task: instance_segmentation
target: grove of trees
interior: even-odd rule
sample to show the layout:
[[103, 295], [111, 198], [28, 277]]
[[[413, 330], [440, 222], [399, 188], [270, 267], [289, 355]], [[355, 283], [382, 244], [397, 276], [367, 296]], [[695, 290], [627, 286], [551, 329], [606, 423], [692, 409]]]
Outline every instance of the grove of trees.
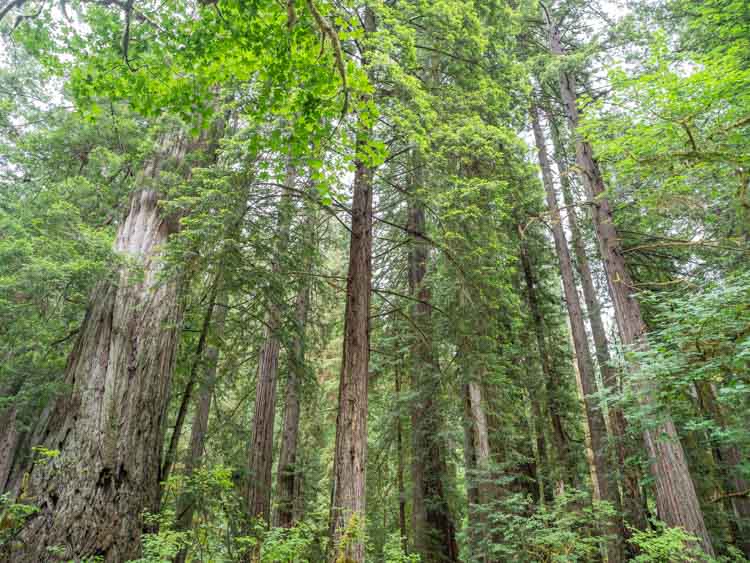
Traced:
[[744, 562], [750, 556], [750, 2], [735, 0], [0, 0], [0, 562], [323, 562], [328, 563], [661, 562]]

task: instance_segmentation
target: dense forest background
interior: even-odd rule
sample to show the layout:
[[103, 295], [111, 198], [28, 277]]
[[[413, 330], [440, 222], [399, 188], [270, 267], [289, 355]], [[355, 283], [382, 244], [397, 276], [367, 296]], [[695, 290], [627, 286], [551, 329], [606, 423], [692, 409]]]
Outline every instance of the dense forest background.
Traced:
[[741, 0], [355, 0], [2, 0], [0, 12], [0, 560], [16, 562], [315, 562], [748, 561], [750, 554], [750, 4]]

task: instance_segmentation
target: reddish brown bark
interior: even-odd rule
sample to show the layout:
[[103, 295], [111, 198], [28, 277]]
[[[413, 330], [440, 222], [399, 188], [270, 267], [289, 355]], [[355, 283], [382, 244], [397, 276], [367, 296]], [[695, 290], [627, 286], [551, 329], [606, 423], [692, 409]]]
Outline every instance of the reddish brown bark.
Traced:
[[599, 499], [610, 503], [616, 514], [604, 525], [604, 530], [610, 538], [607, 542], [607, 560], [612, 563], [624, 560], [623, 542], [624, 529], [620, 515], [620, 497], [615, 473], [608, 448], [607, 430], [603, 413], [596, 400], [597, 387], [593, 363], [590, 353], [580, 301], [575, 283], [572, 264], [565, 234], [563, 230], [544, 137], [536, 105], [532, 105], [530, 112], [533, 132], [545, 190], [548, 208], [551, 215], [551, 225], [570, 325], [589, 435], [592, 453], [593, 472], [595, 492]]
[[[351, 233], [347, 284], [342, 367], [340, 375], [334, 463], [334, 477], [331, 512], [331, 536], [333, 540], [332, 562], [341, 557], [345, 560], [360, 563], [365, 560], [365, 545], [361, 538], [365, 521], [365, 479], [367, 452], [368, 375], [369, 365], [369, 320], [372, 267], [372, 189], [373, 169], [359, 158], [356, 163], [351, 214]], [[357, 143], [357, 153], [362, 154], [371, 130], [367, 130], [360, 133]]]
[[298, 290], [295, 306], [295, 334], [292, 342], [289, 363], [289, 372], [286, 384], [282, 430], [277, 475], [277, 506], [273, 525], [281, 527], [292, 527], [295, 522], [295, 507], [299, 486], [298, 482], [301, 477], [298, 465], [298, 443], [301, 406], [300, 401], [300, 387], [305, 375], [305, 329], [309, 297], [309, 289], [305, 285]]
[[[159, 250], [175, 227], [160, 212], [158, 192], [143, 188], [132, 195], [128, 214], [118, 231], [115, 247], [116, 251], [142, 264], [142, 274], [127, 266], [122, 267], [116, 280], [104, 281], [97, 286], [66, 370], [66, 382], [73, 391], [55, 400], [48, 410], [47, 423], [35, 442], [60, 452], [59, 456], [33, 466], [30, 473], [28, 497], [41, 509], [20, 536], [25, 544], [12, 558], [19, 563], [45, 561], [51, 548], [58, 548], [65, 553], [64, 559], [100, 556], [110, 563], [138, 557], [144, 509], [153, 509], [158, 499], [159, 472], [166, 411], [181, 311], [175, 283], [159, 281]], [[178, 140], [172, 154], [180, 158], [183, 152]], [[153, 163], [149, 176], [157, 176], [159, 164]]]
[[[247, 497], [248, 515], [252, 518], [262, 518], [266, 524], [270, 524], [273, 453], [273, 438], [276, 409], [277, 379], [280, 344], [278, 333], [281, 323], [280, 297], [274, 296], [271, 300], [266, 321], [264, 341], [259, 354], [252, 436], [248, 449], [249, 459], [249, 483]], [[274, 275], [279, 275], [280, 269], [279, 260], [288, 243], [291, 214], [291, 192], [287, 189], [280, 198], [276, 254], [273, 260], [272, 269]], [[296, 180], [296, 171], [290, 163], [287, 167], [285, 183], [286, 187], [293, 187]]]
[[[598, 363], [604, 386], [613, 396], [621, 391], [617, 371], [610, 363], [609, 345], [601, 314], [601, 309], [583, 240], [577, 221], [576, 204], [571, 191], [568, 175], [569, 171], [560, 139], [553, 120], [549, 119], [553, 132], [554, 157], [559, 173], [561, 190], [567, 211], [567, 222], [570, 230], [575, 259], [584, 296]], [[641, 477], [640, 470], [628, 460], [634, 456], [636, 445], [628, 434], [627, 423], [621, 407], [616, 404], [610, 404], [608, 410], [610, 431], [614, 439], [617, 457], [621, 471], [622, 498], [625, 520], [628, 525], [624, 531], [626, 539], [631, 536], [630, 528], [642, 530], [648, 529], [648, 518], [645, 507], [645, 502], [640, 485]], [[627, 548], [632, 550], [628, 543]]]
[[[581, 137], [578, 131], [579, 116], [576, 97], [575, 78], [571, 72], [561, 72], [559, 76], [560, 94], [571, 131], [576, 137], [576, 161], [582, 181], [592, 202], [592, 216], [623, 346], [645, 349], [649, 346], [645, 338], [646, 328], [625, 259], [610, 203], [605, 194], [606, 189], [601, 171], [594, 157], [591, 145]], [[707, 554], [713, 555], [713, 549], [683, 449], [671, 417], [661, 407], [659, 419], [652, 427], [645, 430], [644, 437], [655, 485], [658, 515], [669, 526], [683, 528], [697, 537], [701, 547]], [[649, 382], [639, 382], [640, 396], [643, 405], [654, 410], [658, 407], [653, 402], [653, 390]], [[560, 39], [560, 31], [557, 26], [550, 26], [550, 51], [557, 56], [564, 55]]]

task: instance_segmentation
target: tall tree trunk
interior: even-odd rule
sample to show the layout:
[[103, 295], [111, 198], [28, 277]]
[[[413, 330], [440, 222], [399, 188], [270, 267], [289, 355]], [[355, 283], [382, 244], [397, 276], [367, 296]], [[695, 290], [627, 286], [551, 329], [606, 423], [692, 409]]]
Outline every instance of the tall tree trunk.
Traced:
[[[547, 398], [547, 407], [552, 427], [552, 441], [557, 459], [562, 471], [562, 483], [572, 484], [574, 479], [570, 445], [564, 430], [561, 414], [560, 395], [560, 383], [552, 365], [546, 343], [544, 323], [536, 291], [536, 283], [525, 241], [519, 227], [521, 235], [520, 247], [521, 263], [526, 284], [528, 302], [532, 317], [532, 321], [544, 377], [545, 394]], [[559, 490], [561, 482], [555, 487]]]
[[487, 419], [482, 402], [482, 394], [480, 384], [475, 381], [470, 381], [464, 384], [465, 432], [465, 454], [467, 477], [467, 494], [469, 502], [469, 513], [471, 553], [473, 560], [489, 563], [489, 555], [485, 553], [486, 543], [490, 538], [490, 532], [487, 528], [488, 522], [486, 515], [490, 508], [487, 503], [491, 500], [490, 488], [488, 481], [490, 477], [490, 456], [489, 433]]
[[[627, 267], [608, 198], [604, 196], [605, 188], [603, 178], [593, 154], [591, 145], [582, 138], [578, 131], [579, 116], [575, 88], [575, 78], [571, 73], [562, 71], [560, 75], [559, 85], [564, 108], [571, 131], [576, 138], [576, 161], [582, 181], [593, 204], [592, 212], [595, 229], [614, 306], [616, 318], [623, 345], [643, 349], [648, 346], [645, 336], [646, 328]], [[661, 419], [654, 428], [647, 428], [643, 434], [655, 483], [657, 507], [659, 516], [669, 527], [681, 527], [698, 538], [701, 548], [709, 555], [713, 555], [713, 549], [692, 479], [690, 475], [685, 455], [672, 419], [662, 408]], [[555, 25], [550, 30], [550, 49], [554, 56], [564, 55], [560, 39], [560, 31]], [[640, 397], [645, 407], [656, 408], [652, 396], [653, 391], [648, 384], [641, 384]]]
[[[365, 545], [361, 538], [365, 522], [365, 489], [366, 479], [369, 348], [369, 321], [372, 267], [372, 187], [374, 170], [358, 156], [356, 161], [351, 216], [351, 232], [347, 284], [342, 366], [340, 375], [334, 463], [334, 477], [331, 508], [330, 529], [332, 540], [332, 561], [341, 560], [363, 563], [365, 557]], [[362, 156], [372, 130], [367, 127], [358, 133], [357, 154]], [[372, 19], [373, 15], [367, 10], [366, 19]]]
[[[250, 482], [248, 487], [247, 500], [248, 516], [262, 518], [266, 524], [270, 524], [273, 452], [273, 440], [276, 404], [278, 362], [280, 347], [278, 332], [281, 326], [281, 312], [279, 304], [282, 300], [280, 296], [272, 296], [267, 317], [263, 344], [259, 354], [252, 436], [248, 451], [249, 455]], [[280, 258], [288, 243], [292, 206], [291, 194], [290, 190], [285, 190], [280, 199], [276, 247], [272, 267], [273, 276], [278, 276], [280, 271]], [[296, 170], [290, 162], [287, 167], [285, 185], [290, 188], [294, 186], [296, 179]]]
[[[582, 287], [595, 348], [597, 360], [605, 389], [612, 394], [617, 394], [620, 390], [617, 371], [610, 363], [609, 346], [601, 314], [601, 309], [582, 235], [578, 226], [576, 210], [568, 176], [568, 167], [559, 133], [553, 119], [548, 115], [551, 127], [555, 162], [559, 173], [561, 189], [567, 211], [567, 222], [570, 230], [575, 259]], [[626, 539], [632, 535], [630, 529], [643, 530], [648, 529], [648, 518], [645, 508], [646, 504], [640, 486], [641, 477], [639, 469], [627, 460], [635, 454], [635, 447], [627, 430], [628, 425], [621, 407], [616, 404], [610, 404], [608, 410], [610, 431], [614, 438], [618, 461], [621, 469], [622, 501], [626, 523], [625, 534]], [[628, 550], [633, 547], [626, 544]]]
[[[437, 399], [440, 392], [439, 370], [434, 357], [432, 337], [432, 320], [431, 291], [425, 280], [429, 248], [425, 236], [425, 213], [419, 194], [413, 194], [409, 205], [407, 230], [411, 239], [408, 268], [410, 293], [415, 300], [412, 312], [413, 322], [416, 328], [411, 349], [412, 388], [414, 393], [411, 416], [413, 444], [412, 477], [415, 492], [413, 502], [415, 549], [425, 563], [458, 560], [458, 551], [455, 536], [455, 528], [446, 497], [444, 484], [447, 468], [443, 430], [444, 420]], [[414, 189], [422, 189], [417, 174]]]
[[194, 355], [189, 376], [180, 404], [172, 433], [160, 474], [160, 502], [164, 493], [164, 486], [170, 475], [177, 456], [177, 451], [193, 390], [199, 375], [199, 369], [204, 359], [204, 351], [215, 307], [216, 296], [218, 280], [214, 280], [211, 287], [208, 307], [205, 312], [198, 341]]
[[575, 283], [572, 264], [565, 234], [563, 230], [549, 161], [537, 107], [533, 104], [530, 110], [532, 125], [548, 206], [551, 216], [551, 225], [569, 318], [585, 412], [591, 444], [595, 492], [599, 499], [610, 503], [616, 512], [603, 527], [610, 538], [607, 543], [607, 561], [611, 563], [625, 560], [622, 541], [624, 530], [620, 516], [620, 500], [615, 471], [611, 464], [605, 420], [601, 409], [596, 400], [597, 387], [593, 363], [590, 353], [579, 296]]
[[[205, 446], [210, 410], [216, 379], [216, 375], [219, 357], [219, 342], [223, 336], [227, 310], [226, 303], [226, 292], [222, 292], [222, 297], [218, 298], [219, 304], [212, 303], [211, 308], [215, 311], [212, 331], [215, 342], [207, 345], [203, 359], [204, 373], [200, 385], [191, 429], [190, 448], [186, 459], [184, 476], [189, 481], [195, 471], [201, 467]], [[189, 531], [192, 527], [195, 508], [195, 499], [192, 491], [185, 491], [177, 500], [175, 530], [180, 531]], [[187, 555], [187, 548], [182, 548], [175, 559], [175, 563], [184, 563]]]
[[274, 522], [274, 526], [289, 528], [295, 524], [295, 504], [300, 474], [297, 457], [300, 416], [300, 386], [305, 376], [305, 334], [309, 297], [309, 288], [306, 281], [298, 291], [295, 303], [295, 334], [292, 340], [289, 372], [286, 384], [282, 430], [277, 475], [277, 495], [278, 499]]
[[[132, 194], [127, 216], [119, 227], [114, 247], [117, 252], [140, 263], [141, 268], [122, 266], [117, 278], [100, 282], [91, 296], [90, 304], [66, 369], [66, 382], [72, 391], [54, 400], [45, 413], [45, 420], [34, 442], [60, 454], [32, 465], [27, 494], [39, 510], [21, 534], [23, 544], [11, 559], [20, 563], [46, 561], [52, 548], [61, 549], [65, 560], [99, 556], [108, 562], [126, 561], [138, 557], [144, 510], [152, 510], [158, 501], [159, 475], [166, 412], [181, 314], [176, 282], [160, 280], [159, 250], [178, 226], [163, 215], [156, 190], [141, 188]], [[137, 181], [141, 184], [152, 183], [167, 156], [181, 162], [186, 148], [182, 136], [167, 138], [161, 158], [153, 160]]]
[[[401, 413], [399, 409], [396, 421], [397, 461], [397, 478], [399, 517], [399, 528], [403, 553], [408, 553], [408, 532], [406, 522], [406, 496], [404, 476], [405, 470], [403, 440], [403, 429]], [[401, 377], [400, 370], [397, 366], [395, 373], [395, 389], [399, 405], [401, 400]]]

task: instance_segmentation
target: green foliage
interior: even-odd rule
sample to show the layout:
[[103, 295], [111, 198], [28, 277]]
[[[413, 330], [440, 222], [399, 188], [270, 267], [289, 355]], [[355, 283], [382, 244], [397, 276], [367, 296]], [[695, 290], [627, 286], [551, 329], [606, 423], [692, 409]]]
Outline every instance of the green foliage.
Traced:
[[602, 538], [595, 533], [597, 526], [612, 514], [612, 508], [606, 503], [591, 503], [587, 491], [571, 491], [557, 496], [551, 504], [534, 507], [529, 498], [525, 498], [521, 495], [510, 495], [499, 501], [492, 508], [486, 507], [485, 521], [487, 529], [483, 531], [468, 527], [462, 533], [468, 535], [479, 532], [486, 538], [475, 547], [475, 558], [480, 553], [487, 553], [491, 560], [560, 562], [589, 561], [598, 555]]
[[136, 560], [136, 563], [170, 563], [179, 552], [181, 548], [185, 547], [188, 532], [175, 531], [172, 527], [171, 519], [167, 518], [163, 515], [157, 515], [146, 513], [144, 516], [144, 524], [149, 527], [158, 529], [158, 533], [144, 533], [141, 539], [143, 551], [142, 557]]
[[10, 548], [17, 535], [23, 527], [25, 522], [39, 511], [38, 507], [32, 504], [22, 502], [20, 503], [13, 501], [9, 493], [4, 493], [0, 495], [0, 555], [3, 555], [4, 551]]
[[383, 561], [386, 563], [419, 563], [421, 559], [419, 555], [414, 553], [405, 554], [403, 547], [403, 541], [399, 532], [392, 532], [388, 537], [383, 548]]
[[680, 528], [669, 528], [660, 522], [656, 522], [656, 529], [641, 530], [634, 530], [629, 542], [638, 549], [638, 555], [632, 560], [641, 563], [663, 563], [694, 562], [706, 560], [693, 546], [695, 542], [695, 538]]

